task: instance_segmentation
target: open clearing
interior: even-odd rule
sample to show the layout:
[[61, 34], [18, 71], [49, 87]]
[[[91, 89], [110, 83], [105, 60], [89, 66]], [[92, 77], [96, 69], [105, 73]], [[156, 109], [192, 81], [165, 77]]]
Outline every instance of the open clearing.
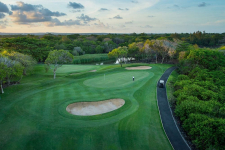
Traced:
[[[23, 78], [21, 84], [12, 86], [5, 89], [5, 94], [1, 94], [0, 107], [0, 150], [27, 149], [36, 149], [47, 150], [52, 149], [56, 150], [67, 149], [85, 150], [85, 149], [108, 150], [139, 150], [137, 149], [146, 150], [152, 149], [161, 150], [170, 150], [172, 148], [163, 130], [157, 105], [156, 92], [156, 85], [163, 72], [171, 65], [151, 64], [152, 69], [146, 70], [127, 70], [119, 65], [105, 65], [101, 66], [91, 65], [67, 65], [60, 68], [54, 81], [52, 72], [45, 73], [44, 65], [36, 65], [34, 74]], [[117, 98], [123, 99], [126, 103], [121, 107], [113, 111], [107, 113], [91, 116], [79, 116], [68, 113], [66, 109], [69, 104], [80, 102], [95, 102]], [[149, 64], [131, 64], [134, 65], [146, 66]], [[130, 65], [124, 65], [124, 67], [133, 67]], [[73, 76], [70, 73], [80, 73]], [[131, 81], [134, 75], [136, 81]], [[97, 72], [88, 72], [92, 70], [97, 70]]]

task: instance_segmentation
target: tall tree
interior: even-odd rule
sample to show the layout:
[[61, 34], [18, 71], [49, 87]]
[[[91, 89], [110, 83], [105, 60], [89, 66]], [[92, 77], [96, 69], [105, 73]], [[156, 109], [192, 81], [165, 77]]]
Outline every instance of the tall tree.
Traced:
[[117, 58], [117, 59], [119, 62], [122, 68], [122, 63], [124, 62], [126, 57], [128, 53], [128, 51], [127, 47], [123, 46], [125, 47], [121, 47], [114, 49], [110, 52], [108, 54], [109, 57], [113, 57]]
[[16, 77], [20, 77], [21, 80], [22, 78], [23, 70], [24, 68], [18, 61], [12, 60], [6, 57], [0, 57], [0, 62], [6, 65], [7, 66], [6, 77], [8, 85], [10, 85], [11, 81], [11, 79]]
[[20, 62], [23, 67], [24, 67], [23, 74], [24, 75], [26, 75], [28, 70], [32, 70], [34, 64], [35, 65], [37, 63], [35, 59], [33, 59], [33, 57], [29, 55], [24, 54], [17, 52], [10, 52], [12, 53], [7, 53], [6, 56], [12, 60], [14, 60]]
[[[45, 62], [52, 70], [53, 69], [54, 76], [54, 80], [56, 77], [56, 73], [57, 69], [63, 65], [64, 64], [71, 63], [73, 60], [73, 55], [67, 51], [63, 50], [53, 50], [55, 51], [51, 51], [48, 56], [48, 57]], [[53, 65], [53, 68], [51, 68], [50, 64], [51, 65]]]

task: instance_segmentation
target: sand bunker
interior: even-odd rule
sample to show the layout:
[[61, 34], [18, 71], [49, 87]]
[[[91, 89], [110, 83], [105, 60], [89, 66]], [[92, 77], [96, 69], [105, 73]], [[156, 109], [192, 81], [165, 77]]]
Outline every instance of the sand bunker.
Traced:
[[121, 107], [125, 104], [125, 101], [122, 99], [112, 99], [108, 100], [95, 102], [79, 102], [71, 104], [67, 106], [66, 111], [70, 113], [71, 114], [81, 116], [91, 116], [95, 115], [102, 114], [113, 111]]
[[88, 71], [91, 72], [96, 72], [98, 70], [90, 70], [92, 71]]
[[139, 66], [137, 67], [126, 67], [127, 70], [144, 70], [151, 69], [153, 67], [145, 66]]

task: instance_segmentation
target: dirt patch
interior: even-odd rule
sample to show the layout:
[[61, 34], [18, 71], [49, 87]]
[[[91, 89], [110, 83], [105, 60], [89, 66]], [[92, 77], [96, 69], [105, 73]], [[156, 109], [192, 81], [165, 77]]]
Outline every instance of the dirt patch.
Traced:
[[126, 67], [127, 70], [144, 70], [151, 69], [153, 67], [145, 66], [139, 66], [137, 67]]
[[88, 71], [91, 72], [96, 72], [98, 70], [90, 70], [92, 71]]
[[71, 104], [67, 106], [66, 111], [70, 113], [71, 114], [81, 116], [91, 116], [95, 115], [102, 114], [113, 111], [120, 108], [121, 107], [125, 104], [125, 101], [122, 99], [112, 99], [108, 100], [95, 102], [79, 102]]

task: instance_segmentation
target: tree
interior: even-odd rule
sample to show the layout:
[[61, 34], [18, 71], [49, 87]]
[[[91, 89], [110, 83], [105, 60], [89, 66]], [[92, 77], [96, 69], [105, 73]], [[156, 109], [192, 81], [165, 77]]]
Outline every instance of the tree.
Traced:
[[73, 51], [72, 52], [73, 55], [75, 56], [84, 55], [85, 53], [86, 52], [82, 50], [81, 47], [74, 47]]
[[6, 73], [8, 68], [7, 67], [3, 62], [0, 62], [0, 77], [1, 91], [2, 95], [4, 93], [3, 89], [3, 85], [2, 87], [3, 84], [3, 81], [6, 77]]
[[137, 47], [135, 42], [133, 43], [128, 45], [128, 55], [131, 57], [135, 57], [136, 54], [138, 54], [139, 48]]
[[125, 47], [121, 47], [114, 49], [110, 52], [108, 54], [109, 57], [113, 57], [117, 58], [122, 68], [122, 63], [123, 63], [125, 58], [127, 55], [128, 51], [127, 47], [123, 46]]
[[23, 74], [24, 75], [26, 75], [28, 70], [32, 70], [33, 65], [35, 65], [37, 63], [35, 59], [33, 59], [33, 57], [29, 55], [24, 54], [17, 52], [10, 52], [12, 53], [7, 53], [6, 56], [12, 60], [14, 60], [20, 62], [23, 67], [24, 67]]
[[54, 75], [54, 80], [56, 77], [56, 73], [57, 69], [63, 65], [63, 64], [70, 63], [73, 61], [73, 55], [67, 51], [63, 50], [53, 50], [55, 51], [51, 51], [48, 56], [48, 57], [45, 62], [50, 68], [50, 65], [53, 65], [54, 67], [50, 69], [53, 69]]
[[95, 50], [97, 54], [98, 53], [103, 53], [104, 47], [103, 47], [99, 45], [98, 45]]
[[178, 53], [182, 52], [186, 52], [190, 50], [190, 46], [191, 46], [189, 43], [185, 42], [182, 42], [178, 43], [178, 44], [176, 48], [176, 52], [175, 57], [177, 58], [180, 54]]
[[11, 80], [14, 76], [14, 78], [16, 77], [20, 77], [20, 81], [22, 78], [23, 70], [24, 68], [18, 61], [12, 60], [6, 57], [0, 57], [0, 63], [2, 63], [7, 66], [6, 75], [6, 77], [8, 85], [10, 85]]
[[155, 40], [153, 45], [150, 45], [151, 48], [155, 51], [156, 57], [156, 62], [157, 64], [157, 59], [158, 55], [161, 55], [162, 59], [161, 63], [163, 63], [165, 58], [168, 56], [172, 57], [175, 54], [176, 44], [177, 46], [176, 42], [174, 42], [167, 40]]

